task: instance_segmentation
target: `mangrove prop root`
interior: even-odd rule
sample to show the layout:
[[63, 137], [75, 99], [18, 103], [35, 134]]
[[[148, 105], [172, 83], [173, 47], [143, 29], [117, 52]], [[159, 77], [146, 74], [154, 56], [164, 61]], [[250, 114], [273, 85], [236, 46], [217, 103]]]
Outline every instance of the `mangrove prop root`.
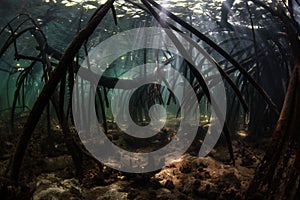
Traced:
[[62, 77], [65, 73], [67, 71], [67, 67], [72, 63], [73, 59], [83, 44], [90, 36], [104, 17], [113, 4], [114, 0], [108, 0], [104, 5], [97, 9], [95, 13], [85, 28], [80, 31], [75, 37], [68, 47], [60, 60], [60, 62], [51, 75], [48, 81], [45, 85], [33, 107], [26, 122], [24, 126], [23, 131], [18, 141], [17, 147], [12, 159], [12, 163], [10, 175], [10, 179], [16, 183], [18, 179], [21, 166], [25, 153], [28, 143], [36, 125], [56, 88]]
[[[272, 137], [272, 141], [248, 189], [247, 198], [251, 199], [252, 194], [266, 186], [270, 192], [275, 192], [281, 196], [276, 198], [286, 198], [284, 192], [274, 191], [280, 189], [272, 184], [277, 180], [281, 180], [283, 177], [277, 177], [276, 170], [280, 167], [280, 163], [289, 148], [296, 148], [296, 159], [294, 159], [294, 173], [289, 177], [292, 183], [286, 184], [283, 183], [285, 190], [290, 190], [289, 185], [299, 185], [299, 181], [300, 171], [298, 167], [299, 150], [300, 138], [298, 135], [300, 127], [299, 123], [300, 119], [300, 55], [300, 41], [289, 19], [285, 14], [281, 13], [279, 16], [285, 25], [288, 38], [290, 42], [295, 64], [294, 65], [294, 69], [291, 76], [282, 109], [274, 131]], [[290, 196], [289, 199], [295, 199], [300, 186], [294, 194], [296, 196]], [[294, 142], [295, 147], [291, 146]]]

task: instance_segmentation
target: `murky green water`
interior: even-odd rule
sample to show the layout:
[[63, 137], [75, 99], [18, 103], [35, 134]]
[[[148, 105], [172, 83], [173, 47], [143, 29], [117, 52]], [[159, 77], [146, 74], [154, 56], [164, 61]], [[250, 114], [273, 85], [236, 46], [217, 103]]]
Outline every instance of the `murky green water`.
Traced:
[[[284, 63], [281, 48], [288, 44], [281, 37], [277, 38], [279, 43], [275, 43], [270, 36], [276, 30], [281, 31], [281, 25], [277, 23], [276, 19], [270, 17], [270, 13], [251, 3], [247, 5], [245, 1], [235, 1], [228, 18], [228, 22], [234, 26], [233, 31], [220, 25], [222, 14], [222, 0], [208, 0], [204, 1], [188, 0], [163, 0], [157, 2], [194, 27], [221, 47], [229, 54], [244, 65], [246, 70], [255, 77], [261, 77], [257, 80], [264, 88], [277, 104], [281, 104], [286, 85], [284, 83], [287, 76], [287, 71], [279, 67]], [[41, 29], [51, 47], [62, 53], [75, 36], [78, 30], [85, 26], [93, 13], [104, 1], [58, 0], [33, 0], [9, 1], [1, 0], [1, 11], [0, 27], [4, 27], [11, 19], [19, 13], [28, 13]], [[28, 60], [14, 58], [16, 46], [19, 54], [34, 57], [39, 57], [36, 43], [32, 34], [29, 32], [19, 37], [15, 45], [10, 46], [0, 58], [0, 89], [1, 93], [0, 104], [0, 111], [11, 108], [18, 83], [23, 74], [33, 64]], [[111, 36], [129, 29], [153, 26], [159, 26], [158, 22], [148, 13], [126, 1], [116, 1], [115, 5], [117, 21], [117, 26], [111, 10], [105, 17], [87, 43], [87, 51]], [[104, 74], [107, 76], [126, 79], [123, 74], [130, 70], [132, 66], [138, 66], [145, 62], [166, 61], [168, 56], [161, 54], [157, 56], [155, 51], [150, 49], [133, 52], [123, 55], [109, 66]], [[19, 92], [20, 96], [17, 102], [18, 112], [30, 110], [44, 84], [42, 80], [42, 64], [37, 62], [32, 68]], [[185, 29], [162, 13], [159, 13], [162, 17], [196, 41], [202, 47], [218, 62], [223, 69], [230, 69], [233, 65], [203, 41], [198, 39]], [[253, 96], [249, 95], [253, 92], [253, 88], [248, 88], [247, 82], [242, 81], [238, 71], [234, 71], [229, 75], [242, 91], [247, 102], [250, 102]], [[24, 18], [20, 17], [3, 30], [0, 36], [0, 49], [4, 45], [12, 30], [18, 27]], [[203, 97], [200, 103], [201, 117], [205, 121], [211, 112], [207, 108], [207, 99]], [[178, 69], [182, 73], [194, 84], [192, 75], [186, 75], [191, 72], [177, 63], [171, 67]], [[237, 100], [232, 90], [228, 86], [228, 106], [236, 105]], [[174, 102], [169, 105], [170, 109], [169, 115], [176, 116], [179, 105]], [[163, 101], [167, 102], [171, 95], [166, 91], [162, 91]], [[79, 64], [83, 61], [85, 55], [83, 47], [79, 54]], [[25, 21], [20, 29], [30, 26], [30, 22]], [[295, 18], [299, 20], [299, 11], [295, 10]], [[112, 91], [108, 89], [106, 93], [109, 99]], [[47, 55], [54, 64], [58, 61]], [[256, 69], [262, 66], [272, 66], [275, 71], [268, 67]], [[133, 38], [132, 43], [137, 42], [139, 38]], [[254, 61], [253, 56], [258, 57], [259, 61]], [[173, 84], [180, 85], [176, 80]], [[139, 5], [143, 5], [139, 2], [133, 1]], [[268, 4], [273, 1], [264, 1]], [[137, 99], [142, 97], [136, 94]], [[110, 108], [106, 111], [110, 114]], [[275, 72], [270, 75], [270, 71]], [[141, 90], [140, 93], [146, 92]], [[149, 97], [145, 96], [145, 100]]]

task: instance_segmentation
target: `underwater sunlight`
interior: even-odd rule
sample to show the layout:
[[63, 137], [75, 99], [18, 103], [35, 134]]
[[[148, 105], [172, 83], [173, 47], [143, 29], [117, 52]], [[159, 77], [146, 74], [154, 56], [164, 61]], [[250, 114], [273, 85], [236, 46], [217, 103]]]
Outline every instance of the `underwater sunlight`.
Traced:
[[118, 199], [122, 200], [155, 199], [190, 199], [221, 200], [288, 199], [295, 200], [300, 198], [300, 175], [299, 171], [300, 147], [299, 131], [300, 127], [300, 2], [295, 0], [69, 0], [0, 0], [0, 199], [32, 199], [36, 200], [51, 199]]

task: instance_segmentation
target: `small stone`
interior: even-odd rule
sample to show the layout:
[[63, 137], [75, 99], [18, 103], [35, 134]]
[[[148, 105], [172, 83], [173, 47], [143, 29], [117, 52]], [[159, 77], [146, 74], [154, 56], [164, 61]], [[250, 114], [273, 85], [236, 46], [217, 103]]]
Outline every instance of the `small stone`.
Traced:
[[163, 193], [170, 193], [172, 192], [168, 189], [166, 188], [162, 188], [159, 190]]

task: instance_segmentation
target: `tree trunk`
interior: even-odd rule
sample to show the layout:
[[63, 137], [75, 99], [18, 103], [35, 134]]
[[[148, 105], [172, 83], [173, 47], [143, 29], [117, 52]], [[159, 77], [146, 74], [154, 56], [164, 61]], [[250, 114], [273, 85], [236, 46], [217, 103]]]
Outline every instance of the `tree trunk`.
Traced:
[[274, 132], [272, 136], [272, 141], [248, 189], [246, 199], [256, 199], [260, 197], [268, 197], [268, 199], [296, 199], [300, 189], [299, 183], [300, 175], [300, 138], [299, 134], [300, 126], [300, 41], [296, 32], [291, 22], [285, 14], [281, 13], [281, 18], [286, 27], [287, 35], [290, 42], [295, 64], [289, 83], [288, 89], [286, 93], [283, 107]]

